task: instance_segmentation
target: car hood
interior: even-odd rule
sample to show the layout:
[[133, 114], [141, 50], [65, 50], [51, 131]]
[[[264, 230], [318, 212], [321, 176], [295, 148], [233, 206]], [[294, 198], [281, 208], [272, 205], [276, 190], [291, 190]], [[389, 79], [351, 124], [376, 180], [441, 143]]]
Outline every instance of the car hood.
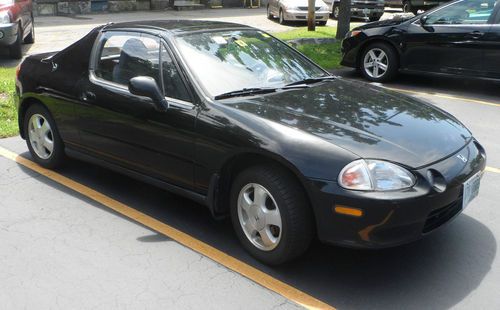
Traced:
[[352, 82], [337, 78], [309, 88], [284, 91], [267, 95], [224, 100], [225, 104], [268, 120], [299, 129], [312, 135], [322, 138], [363, 158], [382, 159], [399, 163], [414, 168], [421, 167], [439, 160], [457, 151], [470, 140], [471, 134], [459, 121], [449, 114], [422, 101], [361, 82]]
[[396, 26], [401, 24], [413, 18], [414, 17], [406, 17], [402, 16], [404, 17], [399, 17], [391, 19], [384, 20], [368, 23], [364, 25], [353, 28], [356, 30], [362, 30], [375, 28], [384, 27]]

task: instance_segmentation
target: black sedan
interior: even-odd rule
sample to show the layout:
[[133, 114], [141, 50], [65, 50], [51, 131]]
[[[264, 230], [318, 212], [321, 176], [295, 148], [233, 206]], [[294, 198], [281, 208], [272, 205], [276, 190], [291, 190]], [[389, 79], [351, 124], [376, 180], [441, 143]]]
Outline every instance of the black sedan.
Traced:
[[406, 72], [461, 76], [477, 78], [500, 80], [500, 9], [499, 0], [459, 0], [444, 5], [414, 18], [398, 20], [389, 20], [367, 24], [356, 28], [349, 32], [342, 44], [343, 56], [342, 65], [357, 68], [367, 80], [378, 82], [389, 81], [395, 77], [399, 70]]
[[468, 130], [455, 118], [429, 104], [367, 85], [363, 87], [330, 75], [297, 51], [263, 31], [237, 24], [202, 21], [151, 21], [105, 25], [97, 28], [73, 45], [59, 52], [29, 56], [21, 65], [17, 78], [18, 106], [20, 132], [36, 162], [47, 168], [55, 168], [64, 163], [66, 156], [92, 162], [190, 198], [208, 207], [214, 217], [230, 216], [236, 233], [244, 247], [262, 262], [279, 264], [303, 254], [315, 236], [324, 242], [353, 247], [376, 248], [393, 246], [419, 239], [457, 216], [478, 193], [481, 175], [485, 167], [485, 151]]

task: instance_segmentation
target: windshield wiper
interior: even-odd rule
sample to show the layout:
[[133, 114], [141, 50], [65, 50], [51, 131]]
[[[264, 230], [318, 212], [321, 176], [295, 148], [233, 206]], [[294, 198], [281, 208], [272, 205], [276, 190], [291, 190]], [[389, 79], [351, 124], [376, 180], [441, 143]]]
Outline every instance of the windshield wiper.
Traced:
[[274, 88], [242, 88], [244, 89], [233, 91], [232, 91], [218, 95], [213, 98], [216, 100], [230, 98], [232, 97], [245, 96], [257, 94], [263, 94], [275, 92], [278, 89]]
[[338, 78], [335, 76], [326, 75], [324, 76], [312, 78], [309, 78], [294, 82], [288, 84], [285, 86], [291, 86], [305, 84], [312, 84], [327, 80], [332, 80]]

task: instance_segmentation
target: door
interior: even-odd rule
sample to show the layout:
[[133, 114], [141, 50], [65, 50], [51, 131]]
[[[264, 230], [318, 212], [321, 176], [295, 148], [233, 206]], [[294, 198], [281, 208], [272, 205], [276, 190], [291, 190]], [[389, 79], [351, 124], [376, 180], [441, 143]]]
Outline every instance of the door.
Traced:
[[412, 70], [478, 76], [482, 75], [484, 66], [483, 57], [486, 44], [485, 35], [490, 30], [494, 0], [462, 0], [443, 7], [426, 15], [409, 25], [405, 38], [405, 45], [403, 49], [402, 68]]
[[486, 44], [484, 52], [485, 73], [486, 77], [500, 79], [500, 1], [496, 1], [495, 4], [494, 20], [490, 30], [485, 37]]
[[[80, 102], [76, 112], [79, 118], [80, 137], [86, 151], [105, 160], [119, 165], [188, 189], [193, 188], [194, 129], [197, 111], [184, 80], [181, 76], [177, 64], [166, 46], [159, 37], [143, 33], [107, 31], [103, 33], [94, 48], [89, 77], [82, 80], [79, 86]], [[148, 76], [154, 78], [162, 89], [171, 108], [161, 112], [154, 108], [151, 99], [132, 95], [127, 88], [129, 80], [137, 76]]]

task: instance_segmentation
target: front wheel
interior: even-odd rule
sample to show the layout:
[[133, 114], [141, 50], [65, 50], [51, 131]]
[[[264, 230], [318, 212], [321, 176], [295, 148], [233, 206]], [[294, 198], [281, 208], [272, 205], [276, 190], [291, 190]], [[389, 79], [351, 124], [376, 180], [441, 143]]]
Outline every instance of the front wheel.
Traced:
[[396, 52], [392, 47], [385, 43], [381, 42], [377, 42], [370, 45], [365, 49], [361, 57], [359, 66], [361, 72], [365, 78], [373, 82], [385, 82], [394, 78], [398, 70], [398, 57]]
[[379, 21], [382, 16], [383, 15], [377, 15], [369, 17], [369, 20], [370, 22]]
[[281, 8], [279, 11], [279, 24], [284, 25], [286, 24], [286, 20], [285, 20], [283, 11]]
[[267, 18], [271, 20], [275, 18], [274, 17], [272, 13], [271, 12], [270, 7], [271, 6], [267, 5]]
[[288, 171], [276, 166], [256, 166], [247, 169], [238, 175], [232, 187], [230, 200], [231, 204], [231, 218], [235, 232], [243, 246], [252, 256], [269, 265], [277, 265], [291, 260], [303, 254], [309, 246], [314, 234], [312, 212], [302, 188]]
[[38, 104], [33, 104], [27, 109], [24, 119], [24, 132], [28, 148], [35, 162], [46, 168], [52, 169], [61, 165], [64, 160], [64, 146], [62, 140], [59, 135], [55, 122], [46, 108]]
[[31, 23], [32, 27], [29, 34], [27, 36], [24, 40], [24, 43], [27, 44], [33, 44], [35, 41], [35, 31], [34, 20], [32, 16], [31, 21]]
[[22, 32], [19, 26], [17, 37], [17, 38], [14, 44], [9, 47], [9, 53], [11, 58], [17, 59], [21, 59], [22, 57]]

